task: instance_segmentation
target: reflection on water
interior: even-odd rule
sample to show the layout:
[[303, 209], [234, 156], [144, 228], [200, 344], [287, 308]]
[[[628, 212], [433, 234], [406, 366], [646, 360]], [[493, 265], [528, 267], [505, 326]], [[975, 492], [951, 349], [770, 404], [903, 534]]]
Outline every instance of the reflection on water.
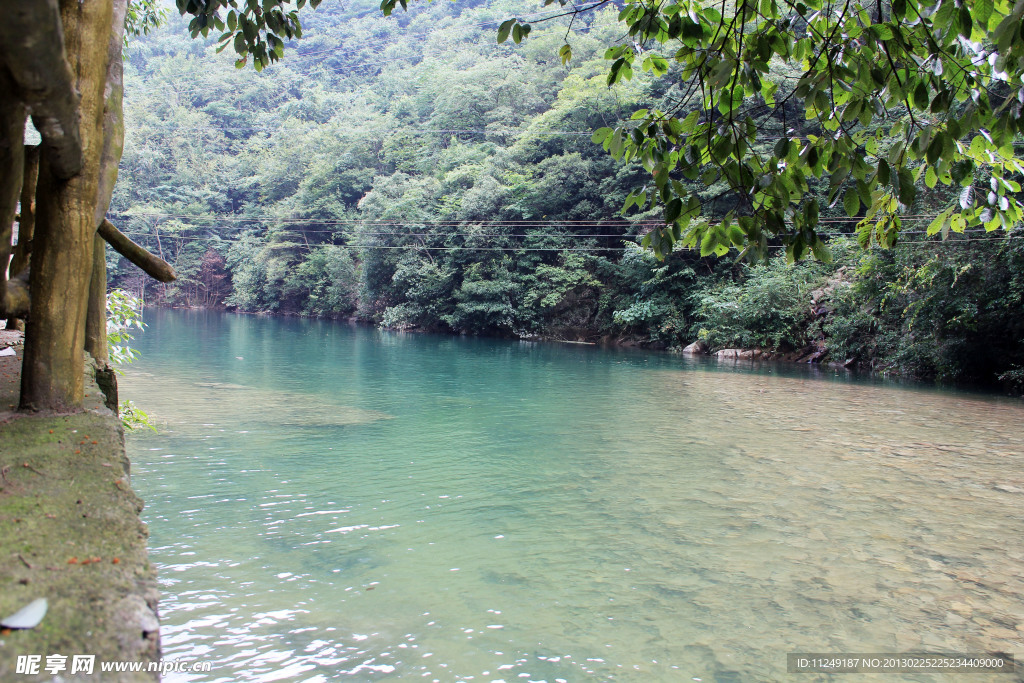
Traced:
[[[238, 681], [418, 680], [459, 681], [772, 681], [786, 678], [786, 652], [1021, 651], [1024, 628], [1024, 407], [1018, 401], [791, 375], [793, 368], [771, 367], [740, 373], [667, 356], [563, 346], [390, 334], [324, 322], [156, 312], [138, 345], [144, 357], [122, 380], [122, 392], [155, 416], [162, 433], [130, 437], [135, 487], [147, 502], [152, 558], [161, 573], [164, 657], [213, 659], [213, 673], [167, 680]], [[958, 676], [888, 675], [868, 680], [958, 680]], [[971, 681], [1021, 679], [980, 674]]]

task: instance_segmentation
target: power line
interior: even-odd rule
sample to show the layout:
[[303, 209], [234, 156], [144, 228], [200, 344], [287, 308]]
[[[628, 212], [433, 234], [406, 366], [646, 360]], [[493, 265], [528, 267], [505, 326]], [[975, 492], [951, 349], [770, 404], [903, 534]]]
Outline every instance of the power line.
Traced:
[[[603, 219], [508, 219], [484, 221], [449, 220], [418, 220], [396, 219], [389, 220], [371, 219], [334, 219], [304, 218], [266, 215], [252, 216], [241, 216], [230, 214], [199, 215], [151, 212], [121, 213], [111, 212], [110, 216], [122, 218], [144, 217], [185, 219], [200, 222], [258, 222], [299, 223], [330, 225], [414, 225], [435, 226], [488, 225], [538, 226], [555, 225], [613, 225], [636, 226], [660, 226], [665, 224], [659, 219], [648, 219], [633, 221], [625, 218]], [[825, 217], [819, 219], [819, 223], [856, 223], [862, 221], [865, 217]], [[933, 219], [940, 214], [901, 214], [900, 219], [917, 221]]]
[[[577, 252], [610, 251], [620, 252], [629, 249], [629, 247], [501, 247], [486, 246], [482, 247], [456, 246], [396, 245], [350, 244], [336, 245], [307, 245], [299, 243], [288, 243], [287, 246], [310, 250], [317, 246], [328, 246], [352, 250], [373, 249], [377, 250], [450, 251], [494, 251], [511, 252], [534, 251]], [[169, 240], [237, 243], [243, 241], [242, 239], [211, 237], [163, 235]], [[153, 237], [148, 233], [123, 233], [130, 237]], [[264, 246], [273, 247], [275, 243], [271, 243]]]
[[122, 213], [110, 212], [110, 216], [120, 218], [174, 218], [202, 222], [271, 222], [328, 225], [382, 225], [419, 225], [440, 227], [473, 225], [546, 226], [554, 225], [585, 226], [592, 225], [597, 226], [614, 225], [631, 226], [640, 225], [645, 226], [664, 225], [661, 221], [651, 219], [640, 221], [631, 221], [627, 219], [566, 220], [554, 219], [507, 219], [490, 221], [438, 220], [394, 220], [294, 218], [264, 215], [250, 217], [227, 214], [198, 216], [198, 215], [166, 213]]
[[[625, 231], [616, 233], [486, 233], [466, 231], [467, 223], [462, 221], [383, 221], [352, 219], [290, 219], [277, 217], [193, 216], [182, 214], [110, 214], [122, 218], [145, 217], [173, 218], [198, 223], [279, 223], [284, 230], [286, 225], [337, 225], [340, 229], [368, 227], [403, 227], [464, 228], [448, 232], [372, 231], [359, 230], [356, 237], [385, 237], [504, 238], [561, 239], [586, 239], [642, 237], [642, 231], [650, 231], [665, 225], [661, 220], [630, 221], [621, 219], [608, 221], [509, 220], [478, 223], [482, 227], [508, 227], [512, 229], [553, 228], [622, 227]], [[847, 218], [822, 218], [818, 224], [835, 225], [849, 225], [861, 222], [861, 217]], [[906, 222], [931, 221], [937, 214], [912, 214], [900, 217]], [[303, 235], [339, 235], [342, 231], [338, 229], [327, 230], [301, 229]], [[820, 237], [856, 237], [858, 233], [815, 231]], [[926, 235], [929, 231], [902, 229], [900, 235]], [[962, 233], [974, 233], [991, 232], [982, 227], [965, 229]], [[628, 234], [629, 229], [637, 230], [637, 234]], [[173, 235], [165, 233], [169, 238], [178, 239]], [[152, 233], [134, 233], [144, 235]]]
[[[350, 250], [361, 250], [365, 249], [378, 250], [436, 251], [499, 252], [624, 252], [634, 248], [630, 246], [612, 247], [589, 246], [585, 247], [534, 247], [520, 246], [512, 247], [478, 246], [437, 246], [417, 245], [329, 244], [311, 245], [299, 243], [277, 243], [277, 246], [284, 246], [308, 250], [321, 246], [325, 246]], [[956, 245], [972, 242], [995, 242], [1012, 239], [1024, 239], [1024, 235], [1003, 234], [999, 236], [977, 238], [969, 237], [941, 240], [928, 240], [897, 242], [894, 247], [910, 246], [943, 245]], [[239, 243], [245, 240], [235, 238], [206, 237], [196, 236], [163, 235], [165, 239], [187, 242]], [[130, 237], [153, 237], [148, 233], [130, 233], [124, 233]], [[856, 237], [854, 233], [833, 233], [834, 237]], [[786, 245], [767, 245], [768, 249], [786, 249]], [[559, 235], [556, 237], [577, 237], [569, 235]], [[274, 247], [274, 242], [263, 246]]]

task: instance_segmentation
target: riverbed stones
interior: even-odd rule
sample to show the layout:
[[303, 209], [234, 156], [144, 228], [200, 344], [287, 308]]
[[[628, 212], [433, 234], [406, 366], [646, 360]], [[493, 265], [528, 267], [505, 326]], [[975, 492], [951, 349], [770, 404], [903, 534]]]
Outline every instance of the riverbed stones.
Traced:
[[[146, 411], [158, 427], [172, 425], [204, 425], [242, 431], [263, 426], [264, 421], [260, 416], [273, 415], [276, 423], [302, 428], [335, 427], [354, 427], [391, 419], [392, 415], [379, 411], [351, 405], [324, 403], [319, 397], [299, 391], [291, 391], [225, 382], [201, 381], [171, 376], [163, 376], [158, 379], [163, 392], [147, 400]], [[135, 383], [144, 378], [151, 382], [151, 377], [133, 370], [121, 380], [123, 393], [130, 394]]]

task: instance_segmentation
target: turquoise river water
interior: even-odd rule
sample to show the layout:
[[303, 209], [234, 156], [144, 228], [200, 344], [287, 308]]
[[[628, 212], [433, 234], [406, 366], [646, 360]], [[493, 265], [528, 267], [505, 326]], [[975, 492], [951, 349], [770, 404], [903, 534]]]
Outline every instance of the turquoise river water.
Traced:
[[[168, 675], [168, 681], [832, 681], [824, 675], [787, 673], [787, 653], [1024, 652], [1024, 403], [1009, 399], [863, 381], [783, 365], [721, 365], [663, 354], [568, 345], [391, 333], [333, 322], [152, 310], [135, 345], [143, 354], [121, 380], [121, 393], [149, 412], [160, 431], [128, 436], [134, 487], [145, 500], [151, 552], [161, 580], [164, 658], [212, 661], [212, 673]], [[966, 674], [851, 674], [834, 680], [962, 680]], [[1019, 675], [970, 674], [968, 681], [1019, 681]]]

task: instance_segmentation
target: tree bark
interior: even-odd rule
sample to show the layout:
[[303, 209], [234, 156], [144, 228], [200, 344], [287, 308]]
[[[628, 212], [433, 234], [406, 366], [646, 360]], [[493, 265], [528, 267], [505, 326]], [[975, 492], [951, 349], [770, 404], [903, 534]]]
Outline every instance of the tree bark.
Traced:
[[6, 297], [5, 304], [7, 308], [6, 312], [8, 316], [8, 329], [21, 329], [19, 324], [11, 325], [12, 321], [19, 322], [28, 315], [30, 307], [29, 289], [26, 274], [22, 273], [19, 277], [10, 279], [7, 283]]
[[10, 314], [19, 317], [9, 317], [7, 321], [7, 329], [24, 331], [24, 318], [29, 310], [28, 271], [30, 264], [31, 247], [35, 224], [36, 202], [35, 196], [40, 158], [40, 145], [25, 146], [23, 179], [21, 191], [19, 219], [18, 242], [14, 247], [9, 269], [8, 299], [7, 304]]
[[127, 9], [127, 0], [114, 1], [112, 23], [115, 28], [108, 47], [108, 67], [105, 81], [103, 123], [103, 147], [101, 152], [96, 206], [94, 214], [95, 225], [98, 227], [105, 218], [110, 204], [124, 145], [123, 96], [123, 64], [122, 55], [123, 45], [122, 38]]
[[0, 70], [0, 91], [5, 95], [0, 101], [0, 319], [11, 316], [11, 303], [8, 299], [8, 266], [12, 251], [12, 230], [23, 179], [23, 169], [24, 155], [23, 149], [24, 127], [27, 115], [26, 109], [21, 102], [8, 96], [12, 89], [12, 84], [7, 74]]
[[10, 277], [13, 278], [27, 269], [30, 264], [31, 246], [35, 228], [36, 216], [36, 192], [40, 159], [40, 145], [25, 147], [23, 180], [21, 192], [18, 242], [15, 246], [10, 266]]
[[[99, 162], [97, 194], [93, 217], [96, 227], [103, 222], [110, 203], [123, 150], [124, 133], [123, 118], [123, 85], [122, 34], [127, 8], [127, 2], [115, 2], [112, 13], [113, 30], [108, 47], [107, 68], [104, 90], [104, 106], [102, 123], [103, 143]], [[105, 384], [113, 383], [114, 401], [113, 410], [117, 411], [116, 390], [116, 378], [110, 366], [107, 338], [107, 313], [106, 308], [107, 276], [104, 238], [97, 234], [94, 238], [92, 273], [89, 288], [89, 299], [86, 322], [86, 342], [85, 349], [97, 362], [97, 373], [106, 373]], [[109, 398], [110, 392], [104, 386], [104, 392]]]
[[83, 399], [85, 324], [93, 260], [100, 163], [104, 145], [102, 124], [110, 42], [115, 35], [120, 42], [124, 24], [113, 25], [113, 3], [101, 0], [60, 0], [60, 17], [63, 28], [66, 54], [70, 63], [74, 87], [80, 94], [78, 130], [82, 148], [82, 169], [78, 175], [65, 180], [60, 153], [48, 147], [42, 161], [37, 192], [38, 214], [30, 277], [30, 293], [34, 305], [27, 325], [21, 389], [21, 408], [35, 410], [65, 410], [79, 407]]
[[105, 243], [102, 237], [98, 234], [94, 236], [93, 263], [89, 288], [86, 325], [85, 349], [97, 361], [102, 365], [108, 364], [109, 359], [107, 336], [106, 296], [107, 292], [107, 275], [105, 253]]
[[[25, 2], [5, 2], [4, 20], [0, 24], [0, 64], [6, 65], [13, 81], [10, 99], [16, 98], [29, 107], [35, 126], [41, 135], [55, 176], [67, 180], [78, 173], [83, 163], [78, 110], [81, 72], [74, 75], [64, 53], [71, 55], [65, 33], [78, 30], [73, 23], [69, 25], [66, 3], [55, 0], [34, 0]], [[83, 5], [107, 5], [99, 0], [83, 0]], [[105, 36], [99, 43], [106, 45]]]
[[176, 275], [172, 267], [165, 261], [149, 252], [119, 231], [107, 220], [102, 220], [97, 233], [119, 253], [152, 277], [161, 282], [169, 282], [176, 279]]

